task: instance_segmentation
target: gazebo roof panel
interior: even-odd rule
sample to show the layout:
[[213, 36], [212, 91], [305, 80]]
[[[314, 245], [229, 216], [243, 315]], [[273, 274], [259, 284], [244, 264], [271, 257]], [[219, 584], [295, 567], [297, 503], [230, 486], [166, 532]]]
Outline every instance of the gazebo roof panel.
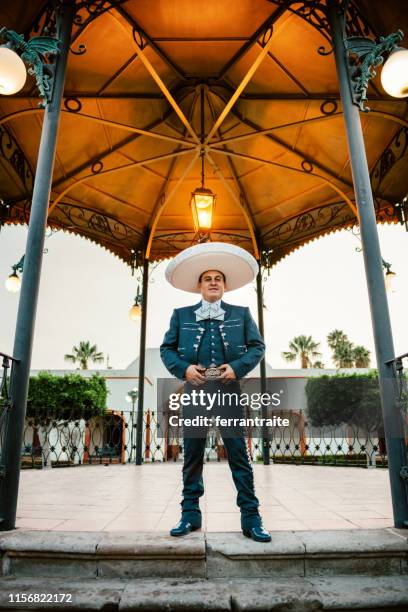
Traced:
[[[109, 13], [105, 13], [91, 22], [84, 32], [80, 34], [73, 46], [74, 50], [82, 43], [86, 45], [86, 53], [79, 55], [70, 53], [68, 57], [68, 66], [66, 78], [66, 86], [68, 90], [89, 92], [91, 91], [98, 92], [112, 76], [116, 74], [132, 55], [132, 48], [131, 41], [127, 44], [123, 44], [124, 32], [123, 27]], [[143, 73], [143, 79], [148, 86], [148, 80]]]
[[[244, 90], [248, 93], [258, 92], [265, 93], [273, 93], [285, 91], [287, 93], [302, 93], [302, 89], [296, 84], [268, 54], [262, 63], [261, 63], [250, 82]], [[237, 87], [260, 53], [262, 49], [259, 45], [254, 45], [228, 72], [228, 81], [236, 87]]]
[[320, 47], [324, 47], [325, 51], [330, 51], [330, 45], [326, 38], [314, 28], [309, 25], [302, 19], [296, 15], [292, 14], [287, 19], [285, 14], [278, 21], [275, 26], [271, 51], [285, 68], [309, 93], [318, 92], [334, 93], [338, 91], [338, 87], [333, 54], [322, 55], [317, 52]]
[[[187, 38], [198, 39], [203, 38], [250, 37], [270, 15], [276, 11], [276, 6], [267, 2], [254, 2], [250, 0], [242, 0], [238, 3], [234, 0], [225, 0], [221, 3], [217, 0], [207, 0], [204, 5], [200, 0], [155, 0], [153, 11], [151, 0], [140, 0], [136, 2], [125, 3], [124, 8], [149, 34], [153, 39], [164, 38]], [[229, 27], [226, 33], [225, 23], [229, 23]]]
[[[184, 73], [189, 76], [196, 76], [200, 79], [218, 75], [225, 63], [225, 58], [234, 56], [242, 45], [242, 41], [168, 41], [160, 43], [160, 47], [172, 61], [178, 64], [182, 64]], [[205, 63], [201, 60], [205, 56]]]
[[[79, 97], [80, 113], [66, 112], [66, 105], [75, 110], [76, 100], [64, 103], [55, 165], [52, 201], [61, 196], [51, 213], [50, 221], [95, 240], [130, 261], [130, 249], [143, 244], [143, 230], [154, 221], [159, 196], [168, 197], [177, 189], [170, 202], [165, 202], [157, 225], [161, 233], [182, 231], [178, 237], [154, 240], [151, 253], [153, 259], [188, 245], [195, 239], [190, 205], [191, 193], [201, 182], [201, 168], [199, 159], [187, 170], [198, 150], [176, 157], [147, 162], [145, 168], [136, 166], [139, 161], [177, 151], [179, 143], [142, 135], [107, 124], [114, 121], [178, 138], [185, 138], [188, 147], [194, 141], [164, 95], [167, 86], [197, 134], [201, 133], [201, 90], [204, 94], [204, 130], [206, 134], [263, 48], [252, 36], [282, 6], [263, 0], [224, 1], [210, 0], [204, 4], [195, 0], [127, 0], [92, 20], [73, 43], [74, 51], [81, 42], [88, 46], [85, 55], [69, 54], [65, 97]], [[217, 193], [213, 233], [252, 249], [247, 221], [252, 216], [267, 244], [285, 254], [313, 237], [355, 220], [341, 193], [352, 196], [351, 179], [343, 117], [324, 117], [323, 112], [341, 112], [333, 55], [318, 55], [317, 48], [329, 45], [324, 36], [310, 23], [287, 10], [275, 21], [269, 56], [265, 57], [211, 142], [262, 129], [316, 118], [320, 120], [281, 128], [270, 133], [227, 143], [229, 151], [260, 158], [256, 161], [223, 154], [223, 147], [207, 150], [216, 165], [215, 171], [208, 159], [205, 164], [205, 185]], [[407, 103], [387, 98], [379, 84], [379, 73], [368, 93], [372, 115], [361, 115], [370, 169], [374, 167], [402, 124], [380, 116], [380, 112], [408, 118]], [[5, 127], [18, 143], [32, 169], [36, 164], [43, 112], [13, 118]], [[407, 189], [405, 161], [401, 160], [383, 174], [378, 189], [381, 207]], [[35, 109], [38, 102], [31, 77], [21, 95], [0, 101], [0, 116], [24, 109]], [[44, 3], [34, 0], [23, 19], [23, 2], [0, 8], [1, 22], [9, 28], [17, 18], [28, 28]], [[23, 202], [30, 190], [22, 181], [13, 183], [11, 165], [2, 157], [0, 179], [4, 189]], [[141, 60], [131, 28], [143, 27], [144, 55], [164, 84], [162, 91]], [[390, 32], [388, 21], [403, 12], [394, 0], [386, 6], [375, 1], [377, 21], [385, 12], [383, 34]], [[108, 170], [135, 163], [130, 168], [105, 174]], [[272, 161], [292, 169], [266, 163]], [[361, 10], [369, 6], [362, 0]], [[327, 183], [329, 179], [340, 193]]]

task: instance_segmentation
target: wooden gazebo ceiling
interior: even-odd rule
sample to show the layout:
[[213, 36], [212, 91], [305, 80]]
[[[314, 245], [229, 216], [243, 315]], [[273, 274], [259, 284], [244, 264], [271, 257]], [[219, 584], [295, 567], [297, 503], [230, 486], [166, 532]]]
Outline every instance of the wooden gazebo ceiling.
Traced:
[[[251, 251], [269, 250], [272, 263], [311, 239], [354, 223], [357, 218], [334, 60], [325, 23], [318, 28], [296, 12], [305, 3], [264, 0], [176, 0], [130, 0], [120, 2], [85, 25], [75, 25], [68, 65], [48, 225], [86, 236], [130, 263], [133, 252], [144, 251], [147, 243], [150, 259], [155, 260], [172, 255], [196, 241], [190, 207], [190, 194], [200, 183], [200, 139], [205, 141], [205, 184], [218, 195], [211, 239], [232, 241]], [[387, 97], [377, 77], [369, 88], [370, 113], [361, 116], [379, 221], [393, 220], [390, 207], [408, 192], [407, 102]], [[22, 93], [0, 99], [0, 198], [13, 206], [7, 222], [27, 222], [43, 114], [31, 78]], [[349, 34], [381, 35], [399, 27], [408, 32], [407, 15], [397, 0], [384, 3], [377, 1], [351, 3]], [[47, 2], [19, 0], [0, 10], [0, 24], [31, 36], [44, 26]], [[217, 119], [258, 58], [263, 59], [217, 130], [208, 138]], [[165, 84], [176, 103], [172, 105], [159, 80]], [[85, 7], [80, 13], [85, 21], [89, 15]], [[83, 44], [87, 52], [77, 54]], [[271, 41], [267, 30], [272, 25]]]

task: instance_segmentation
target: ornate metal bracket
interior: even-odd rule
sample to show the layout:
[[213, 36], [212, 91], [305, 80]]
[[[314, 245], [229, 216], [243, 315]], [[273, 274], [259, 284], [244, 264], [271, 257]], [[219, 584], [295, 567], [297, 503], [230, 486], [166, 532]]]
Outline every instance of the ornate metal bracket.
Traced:
[[354, 36], [344, 39], [344, 45], [347, 53], [351, 87], [351, 91], [354, 103], [364, 112], [369, 112], [369, 107], [365, 106], [367, 98], [366, 94], [369, 82], [376, 74], [375, 68], [383, 63], [385, 54], [392, 52], [403, 38], [403, 32], [400, 30], [386, 37], [380, 37], [378, 44], [374, 40], [364, 37]]
[[20, 272], [22, 274], [24, 270], [24, 267], [25, 253], [18, 262], [12, 266], [12, 269], [14, 273]]
[[397, 217], [399, 222], [403, 225], [405, 225], [406, 232], [407, 230], [408, 232], [408, 200], [407, 195], [402, 201], [402, 202], [395, 204], [393, 208], [394, 209], [394, 213]]
[[38, 36], [32, 37], [29, 41], [25, 41], [23, 36], [4, 27], [0, 29], [0, 38], [6, 41], [7, 46], [19, 54], [22, 60], [29, 65], [28, 74], [35, 76], [37, 86], [42, 100], [39, 105], [42, 109], [50, 102], [52, 95], [54, 71], [54, 65], [49, 62], [48, 57], [59, 53], [59, 39], [49, 36]]

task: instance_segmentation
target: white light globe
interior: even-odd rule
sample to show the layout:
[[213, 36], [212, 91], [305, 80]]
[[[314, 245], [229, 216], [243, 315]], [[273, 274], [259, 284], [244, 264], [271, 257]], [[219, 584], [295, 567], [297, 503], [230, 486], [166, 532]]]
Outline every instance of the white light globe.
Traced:
[[17, 293], [20, 289], [21, 285], [21, 280], [19, 276], [15, 273], [14, 273], [9, 276], [5, 282], [5, 286], [8, 291], [13, 293]]
[[11, 95], [21, 90], [26, 82], [27, 73], [25, 65], [23, 61], [17, 53], [5, 46], [0, 46], [0, 94], [5, 95]]
[[384, 89], [388, 94], [394, 97], [408, 97], [408, 49], [397, 48], [393, 53], [392, 52], [383, 67], [381, 73], [381, 82]]

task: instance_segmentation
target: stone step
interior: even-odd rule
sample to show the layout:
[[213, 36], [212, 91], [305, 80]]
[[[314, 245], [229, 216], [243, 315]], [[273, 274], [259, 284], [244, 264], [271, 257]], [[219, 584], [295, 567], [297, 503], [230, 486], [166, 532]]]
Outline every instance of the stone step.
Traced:
[[[0, 578], [0, 611], [13, 610], [30, 610], [54, 612], [64, 610], [88, 612], [99, 610], [106, 612], [157, 612], [162, 610], [177, 612], [214, 611], [257, 612], [276, 611], [307, 612], [328, 611], [349, 612], [357, 610], [361, 612], [408, 611], [407, 576], [354, 576], [309, 578], [243, 579], [222, 580], [142, 579], [127, 579], [98, 578], [94, 579], [26, 578], [8, 576]], [[31, 601], [36, 593], [38, 601]], [[27, 597], [28, 603], [22, 602]]]
[[183, 538], [173, 538], [163, 533], [117, 532], [50, 532], [17, 530], [0, 533], [1, 576], [21, 576], [103, 578], [164, 578], [215, 579], [277, 577], [317, 577], [365, 575], [370, 576], [388, 576], [408, 575], [408, 534], [406, 530], [382, 529], [378, 530], [358, 530], [273, 532], [271, 544], [260, 544], [246, 538], [240, 533], [209, 533], [195, 532]]

